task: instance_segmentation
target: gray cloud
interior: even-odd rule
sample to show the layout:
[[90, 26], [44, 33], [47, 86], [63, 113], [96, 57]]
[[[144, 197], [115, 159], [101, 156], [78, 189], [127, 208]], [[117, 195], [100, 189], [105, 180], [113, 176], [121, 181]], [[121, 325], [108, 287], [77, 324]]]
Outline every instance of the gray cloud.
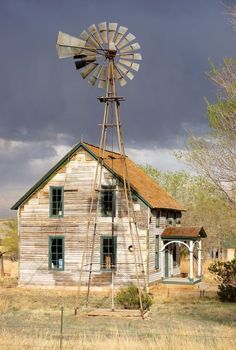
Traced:
[[96, 23], [104, 19], [117, 21], [125, 25], [136, 35], [142, 46], [143, 61], [134, 81], [130, 82], [121, 92], [127, 99], [122, 108], [122, 116], [125, 127], [126, 141], [132, 140], [141, 145], [147, 142], [174, 146], [176, 135], [183, 135], [182, 123], [189, 123], [193, 128], [201, 124], [206, 125], [205, 110], [203, 96], [212, 96], [214, 89], [204, 74], [209, 69], [208, 57], [218, 64], [226, 56], [234, 55], [234, 37], [220, 1], [215, 0], [147, 1], [128, 1], [122, 0], [118, 2], [102, 1], [36, 1], [10, 0], [1, 4], [1, 44], [4, 48], [0, 58], [1, 79], [0, 94], [0, 111], [1, 125], [0, 136], [23, 140], [51, 140], [52, 133], [65, 133], [77, 141], [83, 133], [92, 141], [97, 141], [98, 130], [96, 126], [102, 116], [102, 107], [97, 103], [96, 96], [102, 92], [87, 85], [76, 71], [71, 60], [58, 60], [56, 56], [55, 43], [56, 36], [59, 29], [77, 35], [92, 22]]
[[[235, 37], [221, 0], [146, 0], [119, 1], [101, 0], [67, 0], [3, 0], [0, 4], [0, 40], [1, 44], [0, 67], [0, 137], [6, 144], [0, 151], [1, 193], [14, 193], [16, 197], [23, 188], [27, 187], [40, 177], [60, 156], [54, 146], [65, 145], [72, 145], [82, 137], [91, 142], [97, 143], [99, 138], [99, 129], [97, 125], [102, 120], [103, 106], [96, 101], [101, 91], [88, 85], [74, 68], [73, 60], [58, 60], [55, 47], [55, 42], [58, 29], [76, 36], [91, 24], [103, 21], [114, 21], [129, 27], [130, 31], [135, 34], [142, 47], [143, 59], [140, 70], [133, 81], [128, 83], [119, 93], [125, 96], [126, 100], [122, 105], [121, 114], [126, 145], [132, 149], [144, 148], [151, 156], [150, 149], [171, 149], [182, 147], [186, 126], [197, 131], [205, 131], [207, 126], [203, 96], [214, 99], [215, 87], [208, 80], [205, 73], [209, 69], [208, 58], [220, 65], [224, 57], [235, 55]], [[230, 5], [236, 1], [226, 1]], [[15, 185], [16, 191], [11, 190]]]

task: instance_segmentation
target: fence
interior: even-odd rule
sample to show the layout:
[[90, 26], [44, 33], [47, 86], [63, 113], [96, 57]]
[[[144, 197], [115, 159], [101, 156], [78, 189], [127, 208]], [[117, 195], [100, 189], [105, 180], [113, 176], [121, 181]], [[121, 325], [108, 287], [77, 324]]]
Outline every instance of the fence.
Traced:
[[[219, 342], [231, 344], [233, 349], [235, 337], [234, 335], [227, 335], [207, 333], [201, 334], [198, 332], [184, 333], [170, 331], [158, 332], [153, 329], [149, 329], [143, 332], [125, 329], [100, 329], [96, 327], [85, 328], [79, 325], [75, 326], [65, 322], [64, 315], [64, 308], [62, 305], [57, 312], [57, 322], [55, 322], [50, 325], [40, 325], [29, 327], [29, 325], [19, 324], [5, 324], [1, 323], [0, 332], [0, 349], [15, 349], [19, 350], [32, 349], [38, 350], [39, 349], [69, 350], [74, 349], [84, 349], [84, 343], [88, 340], [99, 340], [104, 342], [111, 340], [127, 340], [135, 342], [152, 342], [157, 343], [157, 339], [167, 343], [170, 342], [176, 342], [176, 339], [181, 339], [182, 343], [188, 342], [189, 344], [190, 339], [198, 344], [201, 343], [206, 346], [204, 349], [215, 348]], [[4, 333], [7, 333], [9, 330], [11, 334], [11, 339], [8, 341], [4, 340]], [[17, 345], [14, 338], [19, 339], [19, 333], [21, 341]], [[225, 346], [221, 345], [221, 348], [231, 349], [230, 345]], [[40, 344], [36, 343], [40, 340]]]

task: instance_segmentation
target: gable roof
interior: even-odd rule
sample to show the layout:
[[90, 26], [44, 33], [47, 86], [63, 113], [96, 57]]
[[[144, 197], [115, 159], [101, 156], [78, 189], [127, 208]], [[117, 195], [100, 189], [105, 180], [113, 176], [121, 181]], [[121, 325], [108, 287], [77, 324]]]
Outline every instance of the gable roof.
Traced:
[[[133, 161], [126, 157], [129, 180], [132, 189], [139, 198], [151, 208], [181, 210], [185, 210], [182, 206], [163, 189], [149, 176], [138, 166]], [[75, 153], [82, 147], [92, 156], [97, 160], [99, 156], [99, 147], [83, 142], [81, 142], [76, 145], [30, 189], [13, 205], [11, 209], [17, 209], [21, 205], [46, 182], [50, 179], [57, 170], [66, 164]], [[106, 150], [104, 157], [104, 166], [122, 181], [122, 164], [119, 153], [113, 152]]]
[[205, 237], [207, 236], [205, 231], [203, 227], [167, 227], [163, 232], [161, 236], [163, 238], [190, 238], [195, 239], [201, 237]]

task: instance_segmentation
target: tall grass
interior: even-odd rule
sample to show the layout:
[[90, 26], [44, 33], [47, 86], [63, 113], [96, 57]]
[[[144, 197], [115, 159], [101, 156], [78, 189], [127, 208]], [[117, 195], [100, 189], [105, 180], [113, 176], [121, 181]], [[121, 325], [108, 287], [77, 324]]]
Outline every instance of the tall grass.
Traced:
[[[0, 350], [51, 349], [59, 349], [60, 337], [60, 305], [64, 304], [64, 329], [63, 350], [78, 350], [82, 349], [111, 350], [177, 350], [181, 349], [196, 350], [234, 350], [235, 346], [236, 305], [219, 302], [216, 297], [207, 297], [199, 298], [198, 294], [184, 296], [185, 291], [175, 295], [172, 290], [169, 296], [154, 288], [154, 304], [148, 317], [144, 320], [137, 318], [88, 317], [85, 312], [81, 312], [78, 316], [74, 316], [74, 311], [76, 296], [76, 291], [68, 290], [30, 289], [14, 287], [14, 283], [10, 285], [10, 278], [16, 278], [16, 264], [7, 263], [6, 271], [12, 274], [0, 280]], [[95, 307], [106, 307], [110, 305], [109, 295], [93, 293], [91, 297], [91, 304]]]

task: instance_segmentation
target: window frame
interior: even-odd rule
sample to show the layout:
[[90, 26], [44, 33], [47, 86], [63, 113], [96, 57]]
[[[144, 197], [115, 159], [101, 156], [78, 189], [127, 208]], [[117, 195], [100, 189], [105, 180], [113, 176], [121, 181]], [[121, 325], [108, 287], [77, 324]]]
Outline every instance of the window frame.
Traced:
[[[100, 270], [104, 272], [109, 272], [116, 271], [117, 267], [117, 236], [106, 235], [102, 235], [101, 237], [100, 235]], [[113, 262], [114, 267], [109, 268], [105, 268], [103, 262], [103, 257], [105, 253], [104, 254], [103, 247], [104, 247], [103, 243], [105, 239], [113, 239], [114, 241], [114, 246], [113, 250], [114, 258], [114, 264]]]
[[[51, 271], [64, 271], [65, 263], [65, 239], [64, 235], [52, 235], [48, 236], [48, 270]], [[52, 243], [51, 243], [53, 239], [57, 239], [55, 238], [62, 239], [62, 261], [63, 261], [61, 269], [59, 266], [58, 268], [56, 267], [52, 268], [52, 253], [51, 251]]]
[[160, 250], [159, 252], [160, 248], [160, 235], [155, 235], [155, 269], [158, 270], [160, 269]]
[[[50, 198], [49, 215], [49, 217], [64, 217], [64, 187], [62, 186], [50, 186], [50, 195], [49, 193]], [[62, 192], [61, 197], [62, 195], [61, 204], [61, 214], [53, 214], [53, 190], [56, 190], [61, 189]]]
[[161, 213], [162, 215], [161, 209], [158, 209], [156, 212], [156, 227], [160, 227], [161, 225], [160, 226], [161, 222], [160, 223], [161, 220]]
[[[101, 217], [105, 217], [109, 218], [116, 217], [116, 185], [102, 185], [101, 188], [100, 204], [101, 208]], [[105, 214], [104, 205], [104, 195], [106, 191], [106, 190], [112, 192], [112, 199], [111, 204], [112, 202], [112, 208], [111, 215], [109, 215]]]

